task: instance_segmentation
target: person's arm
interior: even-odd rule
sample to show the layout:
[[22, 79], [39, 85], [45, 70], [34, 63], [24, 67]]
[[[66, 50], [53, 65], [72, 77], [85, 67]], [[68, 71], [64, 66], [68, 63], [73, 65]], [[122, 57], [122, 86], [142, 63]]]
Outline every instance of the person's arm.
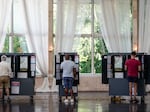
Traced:
[[127, 65], [124, 66], [125, 71], [127, 71]]
[[127, 73], [128, 69], [127, 61], [125, 61], [124, 68], [124, 76], [127, 77]]
[[138, 66], [138, 70], [140, 73], [141, 69], [141, 62], [139, 60]]
[[61, 62], [60, 69], [60, 74], [62, 78], [63, 72], [63, 64]]
[[75, 79], [76, 76], [76, 65], [73, 61], [73, 75]]
[[125, 61], [124, 70], [127, 71], [127, 61]]
[[13, 77], [13, 76], [10, 64], [8, 64], [8, 73], [9, 77]]
[[73, 73], [75, 79], [76, 76], [76, 68], [73, 68]]
[[141, 71], [141, 65], [138, 66], [138, 71]]
[[62, 63], [60, 66], [60, 70], [63, 70]]

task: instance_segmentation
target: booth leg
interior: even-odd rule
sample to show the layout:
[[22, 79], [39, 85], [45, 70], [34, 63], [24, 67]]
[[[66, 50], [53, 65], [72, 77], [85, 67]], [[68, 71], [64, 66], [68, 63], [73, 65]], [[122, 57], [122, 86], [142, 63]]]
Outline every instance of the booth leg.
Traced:
[[144, 103], [145, 101], [145, 97], [143, 96], [141, 96], [141, 103]]
[[62, 99], [60, 95], [59, 98], [59, 102], [62, 102]]

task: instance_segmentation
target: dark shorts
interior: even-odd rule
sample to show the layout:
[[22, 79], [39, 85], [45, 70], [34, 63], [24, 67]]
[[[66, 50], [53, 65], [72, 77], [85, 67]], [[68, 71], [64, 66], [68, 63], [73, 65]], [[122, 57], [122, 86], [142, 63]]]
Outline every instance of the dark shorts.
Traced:
[[131, 82], [137, 83], [138, 79], [138, 77], [132, 77], [128, 76], [128, 81]]
[[74, 81], [72, 77], [65, 77], [63, 78], [64, 84], [64, 88], [68, 89], [72, 89], [73, 84], [73, 80]]

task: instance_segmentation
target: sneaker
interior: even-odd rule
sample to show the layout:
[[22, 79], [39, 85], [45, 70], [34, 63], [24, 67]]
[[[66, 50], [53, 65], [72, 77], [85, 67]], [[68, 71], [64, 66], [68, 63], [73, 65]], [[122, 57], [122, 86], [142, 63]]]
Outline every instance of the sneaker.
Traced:
[[70, 102], [73, 103], [74, 103], [74, 99], [70, 99]]
[[8, 102], [12, 101], [11, 100], [9, 96], [5, 96], [4, 100]]
[[139, 101], [139, 100], [135, 98], [133, 101], [133, 103], [138, 103]]
[[64, 103], [68, 103], [69, 102], [67, 98], [66, 100], [65, 98]]
[[133, 100], [133, 98], [130, 98], [130, 102], [134, 101]]

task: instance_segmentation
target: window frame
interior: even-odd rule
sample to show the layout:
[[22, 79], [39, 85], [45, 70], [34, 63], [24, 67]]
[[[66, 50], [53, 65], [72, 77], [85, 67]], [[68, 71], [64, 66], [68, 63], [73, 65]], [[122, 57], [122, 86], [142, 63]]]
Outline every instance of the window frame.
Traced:
[[[90, 74], [95, 75], [99, 75], [102, 73], [95, 73], [94, 60], [95, 53], [94, 52], [94, 39], [97, 38], [101, 38], [102, 37], [102, 33], [101, 32], [97, 33], [95, 33], [94, 24], [95, 20], [94, 19], [94, 12], [95, 14], [94, 9], [95, 11], [94, 6], [95, 6], [94, 3], [95, 5], [94, 1], [96, 0], [92, 0], [89, 2], [87, 2], [87, 4], [91, 4], [91, 10], [90, 8], [91, 12], [91, 32], [87, 34], [75, 34], [74, 37], [76, 38], [80, 38], [89, 37], [91, 40], [91, 44], [90, 42], [91, 46], [91, 73], [79, 73], [84, 75], [87, 74], [85, 75]], [[53, 2], [53, 6], [56, 5], [58, 4], [55, 2]], [[54, 39], [55, 38], [55, 34], [53, 34]], [[53, 21], [54, 19], [54, 15], [53, 16]], [[86, 4], [85, 1], [84, 4]], [[57, 13], [53, 13], [55, 14]], [[54, 31], [53, 33], [55, 33]]]

